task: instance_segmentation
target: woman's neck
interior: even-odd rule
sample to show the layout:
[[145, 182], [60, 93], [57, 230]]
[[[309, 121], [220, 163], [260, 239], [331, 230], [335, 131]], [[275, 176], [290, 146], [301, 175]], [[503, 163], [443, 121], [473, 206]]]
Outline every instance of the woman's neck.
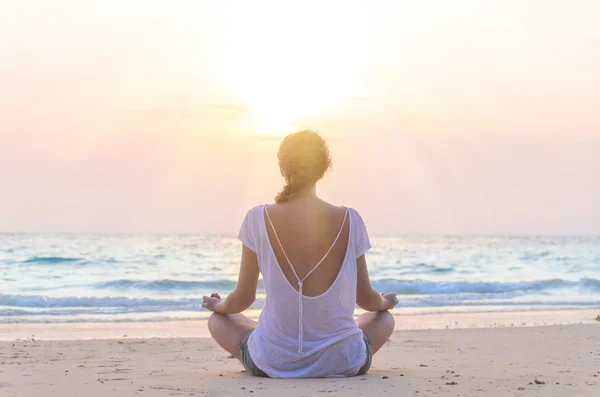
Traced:
[[317, 193], [316, 184], [298, 191], [294, 194], [294, 198], [318, 198]]

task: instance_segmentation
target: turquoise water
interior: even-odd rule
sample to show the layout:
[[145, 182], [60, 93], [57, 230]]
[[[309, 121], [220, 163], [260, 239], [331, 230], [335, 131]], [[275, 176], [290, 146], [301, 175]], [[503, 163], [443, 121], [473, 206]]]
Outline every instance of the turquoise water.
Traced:
[[[201, 308], [201, 295], [213, 292], [228, 293], [235, 287], [241, 247], [235, 238], [226, 236], [163, 235], [159, 236], [96, 235], [0, 234], [0, 323], [86, 322], [101, 321], [161, 321], [206, 318], [208, 313]], [[372, 238], [373, 247], [367, 257], [374, 286], [381, 291], [398, 293], [400, 302], [396, 313], [426, 313], [552, 310], [564, 310], [600, 308], [600, 237], [404, 237], [400, 238]], [[253, 310], [255, 316], [264, 303], [264, 290], [261, 283]]]

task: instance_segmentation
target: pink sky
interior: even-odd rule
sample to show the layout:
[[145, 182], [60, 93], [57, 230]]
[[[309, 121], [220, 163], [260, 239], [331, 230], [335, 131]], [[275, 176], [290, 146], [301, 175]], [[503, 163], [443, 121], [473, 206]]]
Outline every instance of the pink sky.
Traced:
[[170, 232], [235, 233], [247, 208], [271, 200], [281, 185], [276, 159], [277, 144], [283, 134], [305, 126], [320, 130], [330, 142], [335, 168], [322, 183], [323, 198], [360, 210], [374, 235], [417, 234], [600, 234], [600, 42], [600, 3], [592, 1], [504, 1], [408, 2], [361, 2], [299, 3], [292, 9], [277, 2], [177, 2], [144, 2], [144, 8], [125, 2], [26, 1], [0, 3], [0, 231]]

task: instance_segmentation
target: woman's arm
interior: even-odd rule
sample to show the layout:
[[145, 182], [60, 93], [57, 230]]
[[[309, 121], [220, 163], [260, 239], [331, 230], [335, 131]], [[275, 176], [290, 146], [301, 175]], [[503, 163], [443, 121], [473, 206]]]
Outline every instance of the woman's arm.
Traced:
[[211, 297], [204, 297], [204, 303], [201, 305], [205, 308], [221, 314], [233, 314], [240, 313], [251, 306], [255, 300], [259, 274], [258, 262], [256, 253], [249, 248], [243, 245], [240, 270], [237, 284], [234, 290], [227, 296], [225, 300], [221, 301], [217, 298]]
[[367, 311], [373, 312], [391, 310], [398, 302], [395, 293], [383, 295], [372, 287], [369, 276], [365, 256], [363, 255], [357, 259], [357, 274], [358, 278], [357, 285], [357, 297], [356, 302], [358, 306]]

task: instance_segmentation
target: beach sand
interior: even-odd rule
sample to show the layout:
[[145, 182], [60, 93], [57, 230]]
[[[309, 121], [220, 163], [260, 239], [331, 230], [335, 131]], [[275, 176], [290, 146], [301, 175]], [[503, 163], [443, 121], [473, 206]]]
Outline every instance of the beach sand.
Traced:
[[122, 336], [118, 339], [84, 340], [40, 340], [36, 339], [0, 342], [0, 397], [79, 396], [167, 396], [171, 395], [242, 396], [375, 396], [379, 395], [402, 396], [494, 396], [575, 396], [600, 397], [600, 323], [593, 324], [528, 327], [510, 327], [434, 330], [403, 330], [395, 332], [388, 344], [374, 358], [372, 369], [367, 375], [353, 378], [337, 379], [283, 380], [253, 378], [244, 373], [241, 364], [223, 351], [210, 338], [158, 338], [136, 339]]

